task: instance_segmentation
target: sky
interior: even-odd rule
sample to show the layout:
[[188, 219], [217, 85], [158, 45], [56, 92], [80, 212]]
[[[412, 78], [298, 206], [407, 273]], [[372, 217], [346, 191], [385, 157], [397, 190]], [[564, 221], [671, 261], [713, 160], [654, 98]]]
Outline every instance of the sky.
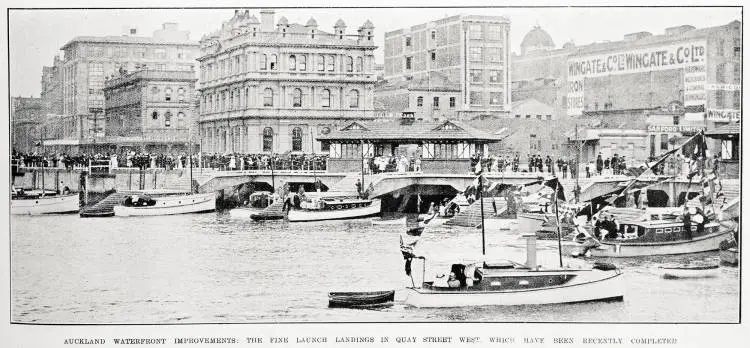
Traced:
[[[741, 8], [703, 7], [669, 7], [604, 8], [600, 7], [576, 8], [567, 7], [549, 8], [444, 8], [284, 8], [276, 9], [276, 21], [283, 15], [291, 22], [306, 23], [310, 17], [316, 18], [320, 30], [330, 31], [338, 17], [346, 21], [348, 33], [356, 33], [356, 29], [368, 19], [375, 25], [377, 63], [382, 63], [384, 33], [390, 31], [461, 13], [506, 16], [511, 20], [511, 50], [517, 53], [524, 35], [537, 24], [550, 34], [557, 47], [571, 40], [580, 45], [596, 42], [622, 40], [624, 34], [645, 31], [662, 35], [665, 28], [687, 24], [699, 28], [724, 25], [734, 20], [741, 20]], [[10, 91], [12, 96], [39, 96], [42, 67], [51, 65], [55, 54], [63, 55], [58, 49], [75, 36], [92, 36], [121, 35], [125, 28], [135, 27], [141, 35], [150, 35], [165, 22], [177, 22], [181, 30], [190, 30], [190, 38], [197, 41], [204, 34], [218, 29], [223, 21], [230, 19], [234, 12], [232, 8], [216, 9], [35, 9], [15, 9], [8, 12], [9, 37]], [[250, 8], [250, 12], [260, 19], [259, 8]]]

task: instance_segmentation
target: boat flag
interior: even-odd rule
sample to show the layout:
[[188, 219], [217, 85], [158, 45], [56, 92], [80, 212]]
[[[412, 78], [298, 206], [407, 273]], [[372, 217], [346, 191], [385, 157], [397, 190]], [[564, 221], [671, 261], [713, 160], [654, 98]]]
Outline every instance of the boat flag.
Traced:
[[555, 198], [559, 200], [565, 201], [564, 189], [562, 187], [557, 177], [553, 177], [552, 179], [546, 180], [542, 183], [546, 186], [552, 188], [555, 192]]

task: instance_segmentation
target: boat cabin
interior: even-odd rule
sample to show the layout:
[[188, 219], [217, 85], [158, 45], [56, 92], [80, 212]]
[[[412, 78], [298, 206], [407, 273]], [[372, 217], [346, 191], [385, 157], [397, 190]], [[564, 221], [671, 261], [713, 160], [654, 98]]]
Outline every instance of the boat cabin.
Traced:
[[678, 219], [666, 220], [654, 220], [633, 222], [629, 221], [620, 223], [618, 232], [619, 236], [616, 241], [624, 243], [661, 243], [665, 242], [689, 240], [690, 237], [695, 238], [719, 232], [719, 225], [716, 223], [709, 223], [701, 224], [691, 223], [690, 228], [690, 234], [687, 233], [685, 224]]
[[[450, 276], [442, 276], [436, 281], [424, 282], [423, 288], [427, 290], [452, 292], [450, 291], [482, 292], [508, 291], [544, 288], [559, 286], [570, 281], [577, 276], [564, 271], [543, 271], [537, 272], [526, 265], [507, 260], [501, 260], [490, 263], [486, 262], [463, 264], [452, 264]], [[519, 272], [516, 276], [514, 271]]]
[[309, 198], [305, 198], [300, 204], [300, 208], [306, 210], [335, 210], [359, 208], [370, 206], [373, 202], [371, 200], [356, 198], [358, 197], [313, 197]]

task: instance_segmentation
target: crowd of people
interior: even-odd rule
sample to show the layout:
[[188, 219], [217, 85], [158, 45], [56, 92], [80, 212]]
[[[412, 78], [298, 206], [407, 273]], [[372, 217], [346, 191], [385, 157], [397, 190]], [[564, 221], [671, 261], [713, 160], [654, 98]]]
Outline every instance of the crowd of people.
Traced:
[[204, 168], [211, 168], [221, 170], [286, 170], [325, 171], [327, 167], [328, 154], [288, 154], [284, 155], [274, 154], [245, 154], [235, 153], [233, 154], [203, 154], [201, 166]]

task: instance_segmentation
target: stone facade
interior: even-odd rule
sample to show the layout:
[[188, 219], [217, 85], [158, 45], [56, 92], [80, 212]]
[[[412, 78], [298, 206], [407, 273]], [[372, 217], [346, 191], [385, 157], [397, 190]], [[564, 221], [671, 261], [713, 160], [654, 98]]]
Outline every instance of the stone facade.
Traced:
[[[508, 65], [510, 61], [509, 42], [510, 21], [504, 17], [465, 15], [458, 15], [385, 33], [384, 65], [385, 65], [384, 77], [390, 84], [396, 84], [402, 81], [432, 79], [432, 74], [437, 73], [445, 77], [449, 84], [455, 84], [459, 90], [455, 113], [461, 118], [469, 119], [481, 115], [507, 115], [510, 110], [510, 70]], [[423, 90], [411, 94], [424, 94]], [[413, 95], [408, 99], [415, 99], [419, 95]]]
[[62, 82], [62, 76], [61, 71], [63, 63], [59, 56], [55, 56], [53, 62], [52, 66], [44, 66], [43, 68], [41, 84], [41, 96], [46, 114], [54, 114], [61, 115], [63, 111]]
[[58, 78], [61, 83], [60, 99], [48, 103], [53, 104], [58, 101], [62, 104], [61, 117], [66, 120], [52, 120], [52, 122], [71, 123], [66, 119], [71, 115], [79, 119], [73, 123], [73, 134], [63, 134], [67, 138], [57, 143], [69, 143], [71, 139], [77, 139], [80, 145], [96, 142], [96, 138], [104, 136], [104, 132], [106, 119], [104, 115], [105, 103], [103, 89], [105, 80], [125, 72], [139, 70], [183, 71], [196, 73], [195, 62], [198, 52], [198, 43], [190, 40], [188, 31], [179, 30], [176, 23], [164, 23], [161, 29], [154, 31], [153, 36], [137, 36], [137, 32], [133, 29], [121, 36], [81, 36], [73, 38], [60, 49], [65, 53], [60, 67], [51, 75], [60, 74]]
[[316, 140], [318, 135], [325, 134], [352, 120], [371, 120], [378, 116], [373, 107], [373, 90], [376, 81], [374, 55], [374, 27], [369, 20], [359, 27], [356, 34], [347, 33], [344, 20], [337, 21], [330, 33], [319, 29], [316, 21], [312, 18], [304, 25], [289, 22], [283, 17], [274, 22], [274, 11], [262, 10], [260, 21], [246, 10], [237, 10], [231, 19], [223, 23], [221, 29], [202, 38], [200, 42], [200, 116], [199, 120], [201, 147], [204, 152], [224, 153], [229, 152], [254, 153], [321, 152], [320, 144]]
[[196, 126], [197, 117], [193, 103], [197, 78], [192, 71], [167, 71], [141, 70], [106, 81], [104, 86], [106, 123], [105, 128], [105, 136], [99, 141], [115, 147], [115, 152], [122, 147], [134, 148], [152, 153], [157, 152], [165, 153], [186, 152], [188, 143], [196, 143], [197, 139], [190, 139], [190, 130]]

